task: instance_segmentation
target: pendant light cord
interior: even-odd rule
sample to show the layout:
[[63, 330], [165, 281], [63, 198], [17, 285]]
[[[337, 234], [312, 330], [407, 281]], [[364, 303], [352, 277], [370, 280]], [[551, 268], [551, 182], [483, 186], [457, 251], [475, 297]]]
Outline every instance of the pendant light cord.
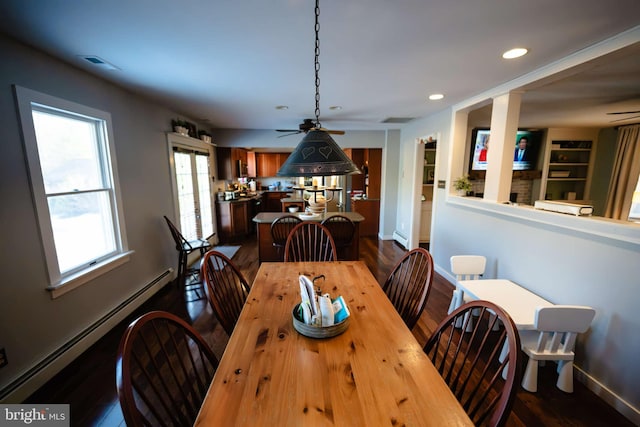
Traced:
[[316, 0], [315, 13], [315, 90], [315, 105], [316, 127], [318, 130], [321, 126], [319, 119], [320, 113], [320, 105], [319, 107], [320, 97], [319, 88], [320, 84], [319, 71], [320, 67], [319, 60], [320, 51], [319, 32], [320, 27], [319, 22], [319, 16], [320, 12], [319, 5], [319, 0]]

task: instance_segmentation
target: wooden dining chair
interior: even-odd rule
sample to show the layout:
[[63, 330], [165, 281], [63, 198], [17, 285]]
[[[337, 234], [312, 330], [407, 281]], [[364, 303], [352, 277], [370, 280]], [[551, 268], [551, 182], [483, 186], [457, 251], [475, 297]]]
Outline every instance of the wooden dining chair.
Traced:
[[[503, 426], [509, 416], [521, 377], [521, 364], [520, 339], [515, 325], [511, 318], [502, 308], [488, 301], [475, 300], [461, 306], [448, 315], [437, 327], [423, 349], [476, 426]], [[471, 318], [470, 313], [475, 309], [479, 314], [471, 331], [467, 332], [466, 324], [461, 328], [455, 326], [459, 318], [466, 322]], [[493, 327], [499, 319], [505, 326], [494, 332]]]
[[273, 244], [280, 260], [284, 260], [284, 249], [288, 235], [295, 226], [302, 222], [302, 219], [293, 215], [284, 215], [273, 221], [270, 228]]
[[409, 329], [414, 327], [423, 311], [427, 301], [433, 279], [433, 275], [434, 267], [432, 257], [426, 249], [421, 248], [417, 248], [408, 252], [398, 261], [385, 281], [382, 288], [398, 312]]
[[[202, 288], [202, 282], [199, 276], [199, 269], [200, 263], [198, 262], [197, 267], [190, 269], [188, 266], [188, 257], [192, 252], [199, 251], [201, 259], [204, 254], [211, 246], [208, 239], [200, 239], [188, 241], [181, 233], [175, 225], [169, 220], [167, 216], [163, 216], [169, 228], [177, 249], [179, 256], [177, 279], [179, 284], [186, 292], [193, 291], [196, 296], [195, 300], [202, 298], [198, 291]], [[187, 283], [189, 276], [193, 277], [191, 281]]]
[[218, 320], [227, 334], [231, 336], [248, 295], [250, 288], [248, 283], [240, 271], [227, 256], [215, 250], [211, 250], [205, 254], [201, 268], [201, 275], [205, 283], [205, 289], [210, 305]]
[[284, 262], [309, 261], [313, 262], [328, 261], [335, 261], [337, 253], [335, 243], [328, 229], [318, 222], [308, 221], [304, 221], [292, 228], [285, 245]]
[[322, 221], [321, 224], [325, 226], [330, 232], [334, 240], [338, 254], [337, 259], [345, 259], [347, 258], [343, 252], [351, 246], [355, 232], [355, 225], [351, 219], [343, 215], [332, 215]]
[[126, 425], [131, 427], [146, 426], [189, 426], [193, 425], [218, 365], [218, 360], [209, 346], [199, 333], [185, 321], [170, 313], [159, 311], [154, 311], [143, 315], [129, 325], [121, 339], [117, 353], [116, 368], [116, 385], [120, 403]]
[[520, 331], [522, 350], [529, 359], [525, 371], [522, 382], [523, 388], [531, 392], [537, 392], [538, 362], [552, 361], [557, 362], [558, 379], [556, 384], [559, 389], [568, 393], [573, 393], [573, 371], [574, 349], [578, 333], [583, 333], [588, 329], [595, 315], [595, 311], [592, 307], [580, 306], [557, 305], [549, 307], [537, 307], [535, 314], [535, 330]]

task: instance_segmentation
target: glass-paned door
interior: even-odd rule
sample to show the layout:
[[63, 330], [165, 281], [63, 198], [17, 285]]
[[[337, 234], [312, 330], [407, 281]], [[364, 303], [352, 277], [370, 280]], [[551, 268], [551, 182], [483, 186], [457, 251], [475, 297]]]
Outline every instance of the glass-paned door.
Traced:
[[210, 237], [213, 233], [213, 217], [211, 192], [209, 179], [210, 175], [210, 154], [206, 152], [174, 146], [173, 155], [179, 216], [179, 223], [180, 231], [187, 240], [203, 239]]

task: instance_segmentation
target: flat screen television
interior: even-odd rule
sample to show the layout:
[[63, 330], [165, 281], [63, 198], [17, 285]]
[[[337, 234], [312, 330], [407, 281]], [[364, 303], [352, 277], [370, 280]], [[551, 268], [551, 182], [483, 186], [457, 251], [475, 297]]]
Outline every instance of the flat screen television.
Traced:
[[[538, 156], [543, 139], [543, 130], [536, 130], [518, 129], [514, 144], [514, 153], [513, 170], [535, 170]], [[472, 132], [471, 154], [470, 161], [470, 171], [481, 171], [487, 169], [487, 156], [490, 143], [490, 130], [485, 128], [475, 128]]]

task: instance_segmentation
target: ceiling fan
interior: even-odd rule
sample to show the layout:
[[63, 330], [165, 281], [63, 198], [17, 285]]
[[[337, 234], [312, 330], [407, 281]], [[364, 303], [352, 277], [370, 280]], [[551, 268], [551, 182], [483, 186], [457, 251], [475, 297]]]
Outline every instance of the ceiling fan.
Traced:
[[[316, 123], [314, 123], [313, 119], [304, 119], [302, 123], [298, 125], [300, 126], [298, 130], [288, 129], [276, 129], [277, 132], [289, 132], [285, 135], [281, 135], [280, 137], [286, 136], [303, 133], [307, 134], [306, 133], [313, 129], [316, 129]], [[317, 129], [323, 130], [330, 134], [340, 135], [344, 135], [346, 132], [339, 130], [329, 130], [322, 128]]]
[[[613, 112], [609, 112], [605, 114], [609, 115], [613, 115], [632, 114], [639, 114], [640, 110], [635, 110], [637, 111], [629, 111]], [[622, 121], [630, 120], [632, 119], [639, 118], [640, 116], [640, 115], [634, 115], [636, 116], [627, 117], [611, 121], [609, 122], [612, 123]]]

